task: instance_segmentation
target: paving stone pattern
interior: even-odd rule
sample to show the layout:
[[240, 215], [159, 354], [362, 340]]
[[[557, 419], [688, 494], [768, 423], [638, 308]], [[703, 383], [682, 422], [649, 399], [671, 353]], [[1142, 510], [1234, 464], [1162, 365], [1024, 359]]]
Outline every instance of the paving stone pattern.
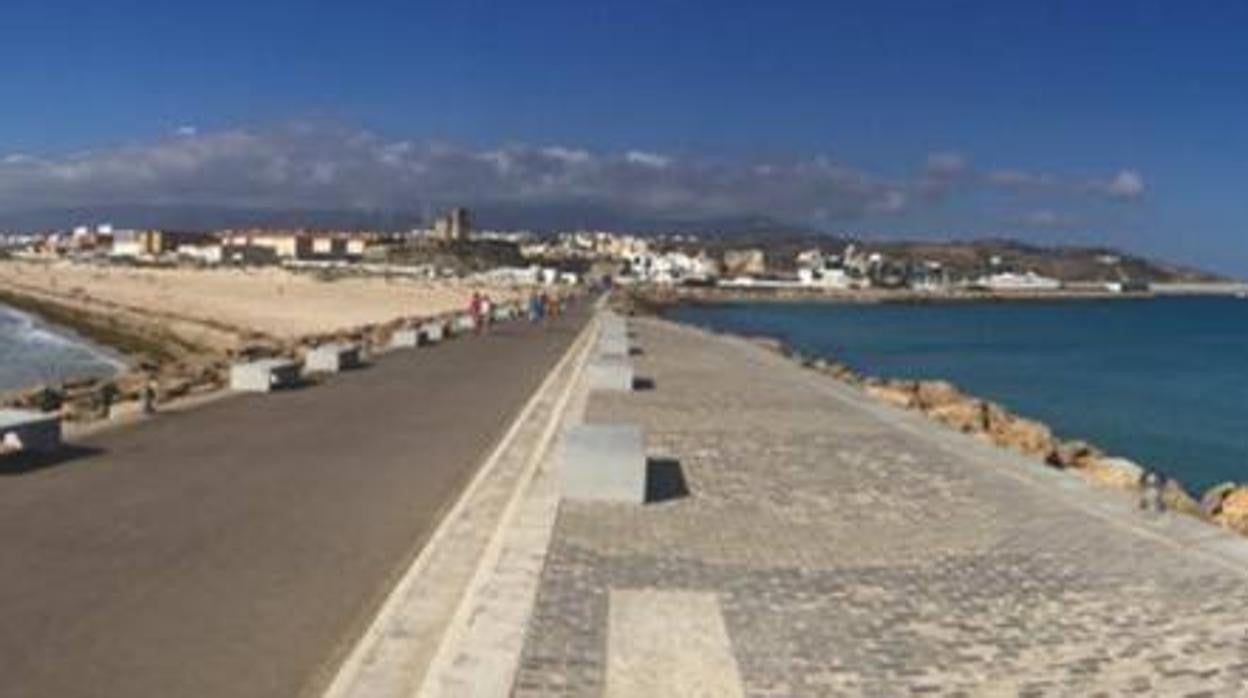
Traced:
[[755, 347], [655, 320], [634, 321], [644, 353], [635, 357], [638, 374], [654, 379], [654, 389], [625, 394], [595, 393], [588, 406], [588, 422], [639, 422], [646, 431], [648, 455], [679, 461], [690, 495], [640, 506], [563, 501], [513, 692], [515, 696], [601, 696], [608, 656], [609, 590], [657, 589], [716, 593], [747, 696], [978, 696], [1248, 695], [1248, 585], [1243, 574], [1156, 537], [1113, 526], [1045, 490], [997, 471], [1019, 466], [1015, 457], [984, 465], [933, 445], [932, 439], [882, 420], [850, 390]]

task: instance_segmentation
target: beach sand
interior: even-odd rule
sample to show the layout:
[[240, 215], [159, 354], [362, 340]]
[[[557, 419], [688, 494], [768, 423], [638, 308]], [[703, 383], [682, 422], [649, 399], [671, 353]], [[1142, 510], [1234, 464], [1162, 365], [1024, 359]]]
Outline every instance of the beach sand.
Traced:
[[[85, 309], [139, 314], [162, 321], [173, 332], [194, 342], [227, 349], [250, 333], [286, 340], [389, 321], [400, 317], [434, 315], [464, 308], [476, 287], [455, 280], [423, 280], [403, 278], [348, 277], [329, 280], [307, 273], [297, 273], [278, 268], [246, 269], [171, 269], [108, 267], [65, 262], [45, 263], [9, 261], [0, 263], [0, 288], [34, 294]], [[518, 296], [520, 292], [491, 286], [482, 290], [498, 301]]]

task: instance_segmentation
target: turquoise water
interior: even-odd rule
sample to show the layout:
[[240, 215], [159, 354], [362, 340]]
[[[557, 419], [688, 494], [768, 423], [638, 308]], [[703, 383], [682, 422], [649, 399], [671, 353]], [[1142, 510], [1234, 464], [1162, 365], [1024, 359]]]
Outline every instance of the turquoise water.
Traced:
[[765, 334], [778, 337], [802, 352], [835, 357], [863, 372], [884, 377], [937, 377], [949, 379], [968, 392], [1003, 403], [1015, 412], [1043, 420], [1063, 437], [1080, 438], [1174, 476], [1196, 492], [1225, 480], [1248, 481], [1248, 299], [1201, 297], [1125, 300], [993, 303], [852, 305], [823, 303], [750, 303], [676, 307], [669, 317], [725, 332]]
[[0, 391], [54, 383], [73, 378], [103, 377], [115, 374], [122, 365], [117, 358], [64, 330], [55, 329], [27, 314], [0, 304]]

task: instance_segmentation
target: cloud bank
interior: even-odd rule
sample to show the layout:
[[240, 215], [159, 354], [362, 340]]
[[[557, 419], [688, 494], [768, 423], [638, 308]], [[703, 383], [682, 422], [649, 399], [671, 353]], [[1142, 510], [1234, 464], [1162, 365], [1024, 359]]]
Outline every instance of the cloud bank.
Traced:
[[976, 169], [966, 156], [955, 152], [931, 153], [909, 177], [888, 177], [820, 156], [803, 159], [756, 161], [687, 157], [641, 149], [604, 153], [563, 144], [545, 145], [510, 144], [484, 150], [445, 143], [385, 139], [373, 133], [318, 126], [293, 125], [271, 130], [239, 129], [207, 132], [188, 125], [152, 142], [51, 157], [15, 154], [0, 157], [0, 211], [126, 204], [419, 211], [422, 206], [450, 204], [593, 204], [641, 214], [686, 218], [756, 214], [816, 225], [830, 225], [869, 217], [909, 214], [940, 205], [966, 191], [984, 189], [1017, 196], [1030, 191], [1077, 200], [1131, 201], [1146, 194], [1145, 178], [1135, 170], [1119, 169], [1107, 175], [1075, 178], [1018, 169]]

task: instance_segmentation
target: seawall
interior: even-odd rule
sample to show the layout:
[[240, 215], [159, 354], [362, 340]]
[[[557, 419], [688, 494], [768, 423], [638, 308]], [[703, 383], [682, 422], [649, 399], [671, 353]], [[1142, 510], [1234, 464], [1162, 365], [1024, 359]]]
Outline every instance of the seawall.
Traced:
[[[1008, 406], [965, 392], [951, 382], [935, 377], [923, 379], [901, 379], [863, 374], [831, 355], [803, 355], [774, 337], [748, 337], [753, 341], [800, 364], [810, 370], [831, 376], [856, 388], [872, 399], [917, 412], [950, 428], [1022, 453], [1054, 468], [1143, 500], [1145, 484], [1153, 488], [1165, 507], [1248, 535], [1248, 485], [1232, 482], [1220, 483], [1195, 496], [1180, 480], [1159, 474], [1148, 465], [1117, 456], [1089, 441], [1062, 437], [1043, 421], [1014, 413]], [[633, 312], [662, 314], [672, 304], [654, 303], [645, 296], [626, 299], [623, 306]]]

